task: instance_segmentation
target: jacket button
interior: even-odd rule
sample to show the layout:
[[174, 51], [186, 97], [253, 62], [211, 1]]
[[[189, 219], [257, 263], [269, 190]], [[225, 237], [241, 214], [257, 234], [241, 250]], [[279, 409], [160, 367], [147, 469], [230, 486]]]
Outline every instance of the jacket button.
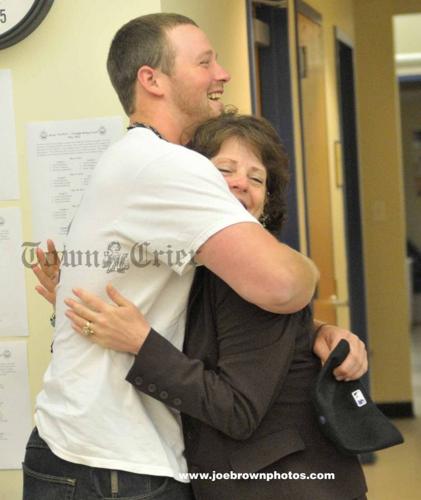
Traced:
[[180, 406], [182, 402], [180, 398], [176, 398], [173, 400], [173, 404], [176, 406]]
[[149, 384], [148, 387], [148, 391], [152, 393], [154, 393], [156, 390], [156, 385], [154, 384]]
[[160, 396], [160, 398], [164, 400], [168, 398], [168, 393], [165, 391], [161, 391]]
[[138, 386], [142, 385], [143, 381], [143, 378], [138, 376], [138, 377], [135, 378], [135, 384]]

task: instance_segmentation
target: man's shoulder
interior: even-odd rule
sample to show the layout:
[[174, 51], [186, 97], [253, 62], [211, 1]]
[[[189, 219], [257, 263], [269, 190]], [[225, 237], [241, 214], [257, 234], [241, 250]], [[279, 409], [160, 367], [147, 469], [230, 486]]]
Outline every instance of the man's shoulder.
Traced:
[[144, 165], [151, 164], [155, 167], [161, 165], [164, 167], [168, 166], [172, 168], [177, 167], [184, 169], [188, 169], [197, 165], [206, 170], [208, 169], [214, 171], [214, 167], [210, 161], [202, 155], [184, 146], [168, 142], [159, 138], [151, 131], [144, 129], [130, 131], [124, 136], [110, 147], [107, 153], [111, 158], [126, 161], [140, 161]]
[[184, 146], [172, 143], [162, 140], [160, 140], [155, 146], [156, 161], [162, 161], [166, 163], [168, 159], [171, 165], [178, 165], [181, 167], [186, 168], [192, 166], [198, 165], [205, 168], [211, 168], [213, 172], [215, 169], [209, 159], [197, 152]]

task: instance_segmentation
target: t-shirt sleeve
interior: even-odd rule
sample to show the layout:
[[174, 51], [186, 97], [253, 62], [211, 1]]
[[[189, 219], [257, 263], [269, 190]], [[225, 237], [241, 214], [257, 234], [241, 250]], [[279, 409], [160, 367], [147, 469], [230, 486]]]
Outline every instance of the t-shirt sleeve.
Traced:
[[127, 200], [127, 208], [119, 219], [115, 220], [119, 233], [135, 244], [138, 244], [164, 263], [172, 262], [174, 271], [181, 275], [201, 245], [214, 234], [228, 226], [244, 222], [258, 222], [238, 201], [230, 192], [226, 183], [222, 176], [208, 159], [179, 145], [141, 169], [135, 179]]

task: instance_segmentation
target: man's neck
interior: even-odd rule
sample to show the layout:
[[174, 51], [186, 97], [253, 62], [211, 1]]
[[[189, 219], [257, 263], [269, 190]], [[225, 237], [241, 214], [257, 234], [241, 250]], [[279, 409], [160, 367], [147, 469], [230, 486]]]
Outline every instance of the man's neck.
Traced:
[[162, 137], [168, 141], [177, 144], [181, 144], [183, 132], [182, 127], [169, 117], [167, 116], [163, 120], [158, 112], [155, 116], [149, 115], [151, 114], [137, 112], [133, 114], [129, 117], [130, 121], [130, 124], [138, 123], [142, 123], [150, 126], [157, 130]]

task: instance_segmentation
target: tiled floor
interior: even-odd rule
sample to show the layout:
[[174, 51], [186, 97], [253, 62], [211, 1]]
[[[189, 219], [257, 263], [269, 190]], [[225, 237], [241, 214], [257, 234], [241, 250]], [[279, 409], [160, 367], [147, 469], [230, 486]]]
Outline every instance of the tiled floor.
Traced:
[[376, 456], [377, 460], [375, 464], [363, 466], [369, 487], [368, 500], [421, 500], [421, 494], [421, 324], [413, 329], [412, 338], [413, 343], [412, 352], [414, 398], [416, 418], [398, 420], [394, 421], [405, 437], [405, 444], [379, 452]]

